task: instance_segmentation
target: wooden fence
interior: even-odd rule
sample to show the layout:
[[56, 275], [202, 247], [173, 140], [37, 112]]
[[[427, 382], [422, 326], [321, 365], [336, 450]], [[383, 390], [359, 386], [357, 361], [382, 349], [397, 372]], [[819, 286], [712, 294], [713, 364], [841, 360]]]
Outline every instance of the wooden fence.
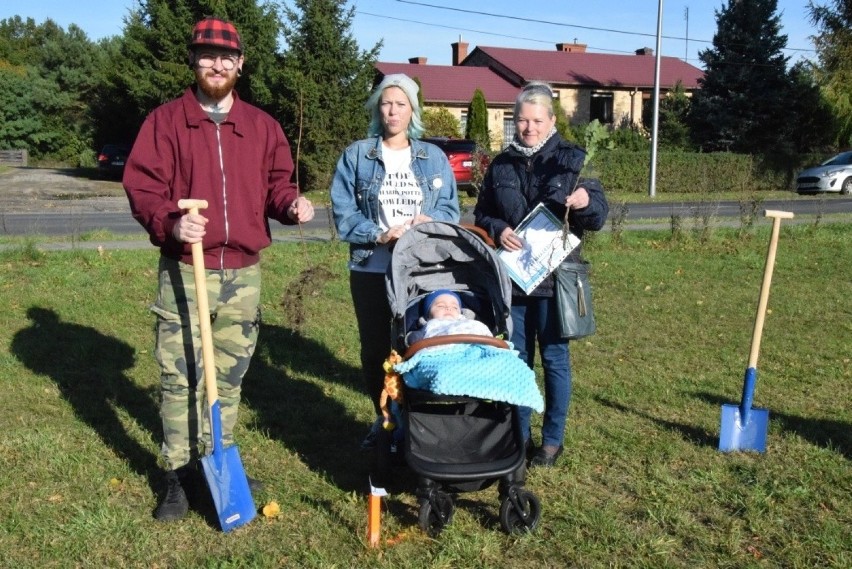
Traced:
[[28, 151], [25, 149], [0, 149], [0, 165], [22, 166], [26, 168], [28, 161]]

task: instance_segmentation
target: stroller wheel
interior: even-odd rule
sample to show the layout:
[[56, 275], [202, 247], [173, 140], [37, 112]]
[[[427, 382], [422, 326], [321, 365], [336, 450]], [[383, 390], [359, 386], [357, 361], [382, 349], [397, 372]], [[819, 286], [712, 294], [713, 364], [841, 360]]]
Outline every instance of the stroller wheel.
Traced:
[[539, 499], [531, 492], [521, 488], [512, 488], [503, 500], [500, 510], [500, 520], [503, 530], [510, 534], [518, 534], [524, 532], [531, 532], [535, 530], [540, 519], [541, 507]]
[[419, 525], [423, 531], [427, 533], [430, 537], [436, 537], [443, 529], [447, 525], [451, 522], [454, 511], [454, 504], [451, 496], [443, 492], [435, 491], [430, 494], [429, 498], [423, 499], [420, 506], [419, 515]]

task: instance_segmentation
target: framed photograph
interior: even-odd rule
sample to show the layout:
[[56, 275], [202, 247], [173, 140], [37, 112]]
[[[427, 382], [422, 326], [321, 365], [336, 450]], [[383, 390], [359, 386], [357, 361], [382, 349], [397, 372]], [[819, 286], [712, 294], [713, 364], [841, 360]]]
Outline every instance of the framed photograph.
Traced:
[[517, 251], [507, 251], [501, 247], [497, 249], [497, 254], [505, 266], [510, 277], [528, 295], [580, 244], [580, 239], [569, 231], [563, 231], [563, 223], [542, 204], [538, 204], [515, 229], [515, 233], [521, 238], [524, 244], [523, 248]]

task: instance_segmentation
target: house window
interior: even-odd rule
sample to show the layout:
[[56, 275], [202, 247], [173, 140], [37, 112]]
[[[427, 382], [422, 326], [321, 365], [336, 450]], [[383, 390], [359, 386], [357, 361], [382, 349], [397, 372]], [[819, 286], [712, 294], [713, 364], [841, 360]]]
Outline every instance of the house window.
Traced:
[[515, 133], [516, 129], [513, 115], [509, 113], [504, 113], [503, 124], [503, 139], [501, 148], [504, 148], [508, 146], [514, 138]]
[[592, 92], [590, 102], [590, 122], [596, 119], [605, 124], [611, 124], [613, 121], [613, 93], [598, 93]]
[[461, 111], [459, 123], [460, 123], [460, 131], [459, 136], [464, 137], [466, 130], [468, 116], [466, 111]]

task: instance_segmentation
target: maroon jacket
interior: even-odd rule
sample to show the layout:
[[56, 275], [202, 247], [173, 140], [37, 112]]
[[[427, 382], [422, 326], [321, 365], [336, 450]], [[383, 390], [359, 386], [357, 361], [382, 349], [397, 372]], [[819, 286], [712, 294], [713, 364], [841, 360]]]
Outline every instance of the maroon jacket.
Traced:
[[235, 99], [226, 121], [217, 126], [199, 106], [193, 88], [188, 88], [182, 96], [155, 109], [146, 119], [136, 139], [126, 165], [123, 181], [133, 215], [148, 232], [152, 243], [160, 248], [163, 255], [191, 264], [191, 247], [174, 239], [172, 230], [183, 212], [176, 206], [179, 199], [187, 198], [208, 200], [208, 208], [200, 212], [208, 219], [203, 243], [206, 269], [246, 267], [259, 262], [259, 251], [272, 243], [268, 218], [287, 224], [295, 223], [287, 216], [287, 209], [298, 196], [298, 189], [291, 180], [294, 168], [289, 144], [278, 122], [261, 110], [240, 100], [234, 91]]

